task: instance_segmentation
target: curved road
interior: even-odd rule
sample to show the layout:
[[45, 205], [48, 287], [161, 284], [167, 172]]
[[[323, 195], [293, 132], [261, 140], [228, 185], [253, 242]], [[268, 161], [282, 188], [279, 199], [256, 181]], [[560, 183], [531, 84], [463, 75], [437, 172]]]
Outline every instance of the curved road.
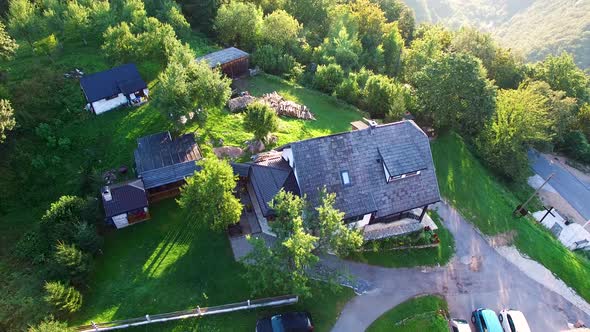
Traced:
[[323, 263], [334, 268], [343, 268], [353, 275], [372, 284], [373, 289], [363, 295], [357, 296], [346, 304], [332, 331], [341, 332], [356, 332], [363, 331], [375, 320], [385, 312], [408, 299], [419, 294], [443, 294], [449, 305], [452, 316], [469, 320], [471, 311], [475, 308], [486, 307], [499, 311], [504, 308], [513, 308], [523, 311], [527, 318], [533, 331], [560, 331], [567, 328], [567, 322], [574, 322], [579, 319], [585, 322], [590, 322], [590, 310], [586, 313], [573, 305], [562, 297], [531, 279], [492, 248], [477, 231], [452, 208], [440, 202], [436, 207], [446, 226], [452, 233], [456, 242], [456, 254], [450, 263], [444, 267], [392, 269], [373, 266], [341, 260], [334, 257], [326, 258]]

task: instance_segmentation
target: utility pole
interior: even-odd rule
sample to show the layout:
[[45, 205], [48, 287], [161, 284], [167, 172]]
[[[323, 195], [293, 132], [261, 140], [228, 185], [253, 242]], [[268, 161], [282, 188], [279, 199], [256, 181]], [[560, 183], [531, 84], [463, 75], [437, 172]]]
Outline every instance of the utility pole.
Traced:
[[517, 206], [515, 210], [513, 211], [513, 215], [518, 216], [516, 215], [522, 216], [526, 215], [528, 213], [526, 209], [526, 207], [530, 202], [538, 193], [552, 178], [555, 174], [556, 173], [551, 173], [549, 176], [540, 187], [536, 189], [534, 193], [522, 204]]

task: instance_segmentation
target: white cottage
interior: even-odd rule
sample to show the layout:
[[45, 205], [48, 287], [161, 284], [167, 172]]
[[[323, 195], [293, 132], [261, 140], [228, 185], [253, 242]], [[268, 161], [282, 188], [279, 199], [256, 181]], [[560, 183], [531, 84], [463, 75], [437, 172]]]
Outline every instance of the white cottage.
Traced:
[[108, 70], [92, 74], [85, 76], [80, 79], [80, 84], [88, 103], [85, 107], [97, 115], [111, 110], [121, 106], [134, 105], [141, 105], [147, 101], [149, 93], [147, 85], [140, 75], [134, 64], [125, 64]]

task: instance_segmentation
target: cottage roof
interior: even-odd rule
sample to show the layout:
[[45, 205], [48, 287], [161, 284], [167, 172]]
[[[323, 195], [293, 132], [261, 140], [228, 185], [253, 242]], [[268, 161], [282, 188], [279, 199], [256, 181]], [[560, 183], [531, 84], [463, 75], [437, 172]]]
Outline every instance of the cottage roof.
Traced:
[[228, 63], [232, 61], [246, 57], [250, 57], [248, 53], [234, 47], [230, 47], [222, 50], [211, 53], [196, 59], [198, 61], [206, 61], [209, 65], [212, 68]]
[[195, 163], [202, 158], [193, 134], [185, 134], [173, 140], [169, 132], [163, 132], [143, 137], [138, 139], [138, 146], [134, 153], [135, 157], [136, 170], [139, 177], [143, 179], [146, 189], [150, 189], [182, 180], [191, 175], [200, 168]]
[[80, 84], [88, 102], [90, 103], [122, 93], [126, 95], [147, 88], [147, 84], [143, 80], [134, 64], [125, 64], [108, 70], [84, 76], [80, 80]]
[[[345, 218], [354, 217], [373, 212], [377, 218], [398, 213], [440, 201], [440, 196], [428, 138], [420, 128], [412, 121], [404, 121], [355, 131], [296, 142], [289, 145], [292, 150], [300, 192], [313, 202], [319, 200], [318, 190], [325, 186], [329, 192], [337, 193], [335, 207], [345, 213]], [[388, 182], [385, 175], [384, 164], [388, 169], [392, 176], [420, 171], [419, 175], [406, 177]]]
[[142, 208], [148, 206], [148, 201], [143, 182], [140, 178], [139, 180], [134, 180], [127, 182], [104, 187], [102, 192], [109, 191], [112, 199], [108, 201], [104, 199], [106, 195], [102, 195], [103, 205], [106, 217], [108, 218]]
[[299, 190], [294, 173], [289, 166], [285, 167], [269, 166], [254, 164], [250, 168], [249, 176], [258, 202], [264, 216], [267, 217], [273, 214], [273, 211], [269, 205], [278, 192], [282, 189], [300, 196]]

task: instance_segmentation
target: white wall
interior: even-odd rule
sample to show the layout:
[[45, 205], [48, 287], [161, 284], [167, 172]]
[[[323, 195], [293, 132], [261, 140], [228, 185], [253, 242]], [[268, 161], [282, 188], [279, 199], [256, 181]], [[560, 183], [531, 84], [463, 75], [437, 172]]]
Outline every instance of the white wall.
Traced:
[[368, 214], [364, 215], [362, 220], [352, 223], [348, 224], [348, 227], [352, 229], [354, 229], [352, 228], [361, 229], [368, 225], [371, 219], [372, 215], [373, 214]]
[[[555, 216], [548, 214], [541, 224], [550, 230], [557, 224], [562, 229], [559, 235], [558, 240], [565, 246], [571, 250], [580, 249], [590, 249], [590, 248], [583, 248], [590, 245], [590, 243], [579, 246], [575, 243], [585, 240], [590, 241], [590, 233], [577, 223], [566, 225], [563, 217], [557, 213], [554, 209], [552, 212]], [[538, 211], [532, 214], [534, 218], [539, 221], [545, 215], [546, 211]]]
[[103, 113], [111, 110], [122, 105], [127, 104], [128, 101], [126, 96], [121, 93], [115, 98], [107, 100], [105, 99], [100, 100], [92, 103], [92, 104], [95, 114], [101, 114]]

